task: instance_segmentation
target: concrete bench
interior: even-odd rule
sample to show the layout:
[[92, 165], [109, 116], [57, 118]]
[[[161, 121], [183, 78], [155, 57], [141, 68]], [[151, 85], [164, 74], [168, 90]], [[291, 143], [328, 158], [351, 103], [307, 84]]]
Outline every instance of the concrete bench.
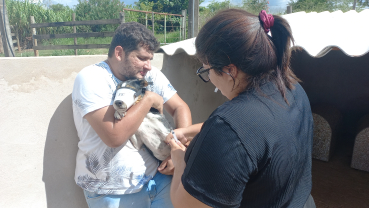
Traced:
[[369, 172], [369, 115], [365, 115], [358, 123], [357, 134], [356, 133], [355, 141], [352, 158], [351, 165], [352, 168]]
[[341, 124], [342, 120], [342, 116], [339, 110], [333, 106], [325, 105], [316, 106], [312, 107], [313, 116], [314, 122], [314, 134], [313, 151], [313, 155], [312, 153], [313, 158], [328, 162], [333, 153], [338, 134], [339, 128]]

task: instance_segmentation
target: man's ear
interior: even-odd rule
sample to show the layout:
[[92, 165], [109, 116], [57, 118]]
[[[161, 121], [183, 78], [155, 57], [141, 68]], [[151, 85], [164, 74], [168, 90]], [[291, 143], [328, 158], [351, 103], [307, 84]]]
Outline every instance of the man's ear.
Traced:
[[114, 54], [115, 58], [119, 61], [122, 61], [124, 59], [125, 55], [125, 54], [124, 50], [122, 46], [116, 46], [115, 49]]

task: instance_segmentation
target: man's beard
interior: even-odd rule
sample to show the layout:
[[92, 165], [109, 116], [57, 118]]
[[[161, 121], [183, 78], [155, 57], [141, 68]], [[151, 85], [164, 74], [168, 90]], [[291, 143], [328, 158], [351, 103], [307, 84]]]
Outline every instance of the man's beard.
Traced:
[[124, 63], [123, 69], [124, 73], [123, 76], [125, 79], [126, 80], [132, 79], [136, 79], [137, 77], [138, 70], [137, 72], [134, 67], [132, 65], [128, 58], [129, 57], [127, 57]]

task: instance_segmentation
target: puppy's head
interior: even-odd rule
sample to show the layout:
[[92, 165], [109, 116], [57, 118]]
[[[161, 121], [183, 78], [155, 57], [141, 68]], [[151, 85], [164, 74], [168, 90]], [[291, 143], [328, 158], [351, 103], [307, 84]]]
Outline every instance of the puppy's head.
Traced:
[[118, 99], [113, 102], [113, 106], [115, 110], [126, 111], [127, 109], [127, 107], [126, 102], [125, 104], [122, 100]]
[[[145, 92], [145, 90], [149, 83], [146, 80], [142, 79], [132, 79], [123, 82], [119, 84], [118, 85], [116, 89], [116, 97], [113, 103], [113, 105], [114, 109], [120, 113], [123, 113], [128, 110], [128, 108], [141, 100]], [[133, 103], [129, 103], [127, 104], [123, 99], [123, 97], [119, 96], [119, 90], [123, 88], [125, 89], [132, 90], [132, 92], [134, 92], [133, 98], [135, 102]]]
[[136, 93], [142, 91], [142, 89], [147, 87], [149, 83], [144, 79], [132, 79], [125, 81], [121, 83], [117, 86], [117, 90], [121, 88], [127, 88], [135, 91]]

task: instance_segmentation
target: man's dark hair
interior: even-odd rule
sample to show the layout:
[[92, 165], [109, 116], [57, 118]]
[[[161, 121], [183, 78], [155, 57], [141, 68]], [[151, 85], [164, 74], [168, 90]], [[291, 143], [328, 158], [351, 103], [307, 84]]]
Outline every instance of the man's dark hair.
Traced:
[[244, 10], [236, 9], [229, 9], [218, 13], [203, 26], [198, 35], [195, 42], [197, 52], [197, 56], [201, 62], [210, 65], [217, 70], [214, 71], [220, 75], [222, 67], [233, 64], [248, 75], [247, 81], [248, 85], [246, 89], [259, 89], [262, 84], [270, 81], [275, 83], [288, 104], [285, 94], [287, 89], [293, 89], [295, 85], [299, 80], [290, 68], [289, 65], [291, 53], [290, 46], [294, 39], [289, 25], [287, 21], [281, 17], [274, 15], [274, 26], [270, 27], [271, 33], [271, 37], [266, 33], [258, 17]]
[[116, 30], [110, 46], [108, 56], [112, 57], [114, 53], [115, 47], [120, 46], [122, 47], [126, 55], [126, 56], [135, 50], [139, 49], [139, 47], [143, 47], [147, 50], [151, 52], [155, 52], [160, 46], [160, 42], [154, 37], [153, 33], [140, 23], [134, 22], [130, 22], [128, 23], [124, 23], [119, 26]]

